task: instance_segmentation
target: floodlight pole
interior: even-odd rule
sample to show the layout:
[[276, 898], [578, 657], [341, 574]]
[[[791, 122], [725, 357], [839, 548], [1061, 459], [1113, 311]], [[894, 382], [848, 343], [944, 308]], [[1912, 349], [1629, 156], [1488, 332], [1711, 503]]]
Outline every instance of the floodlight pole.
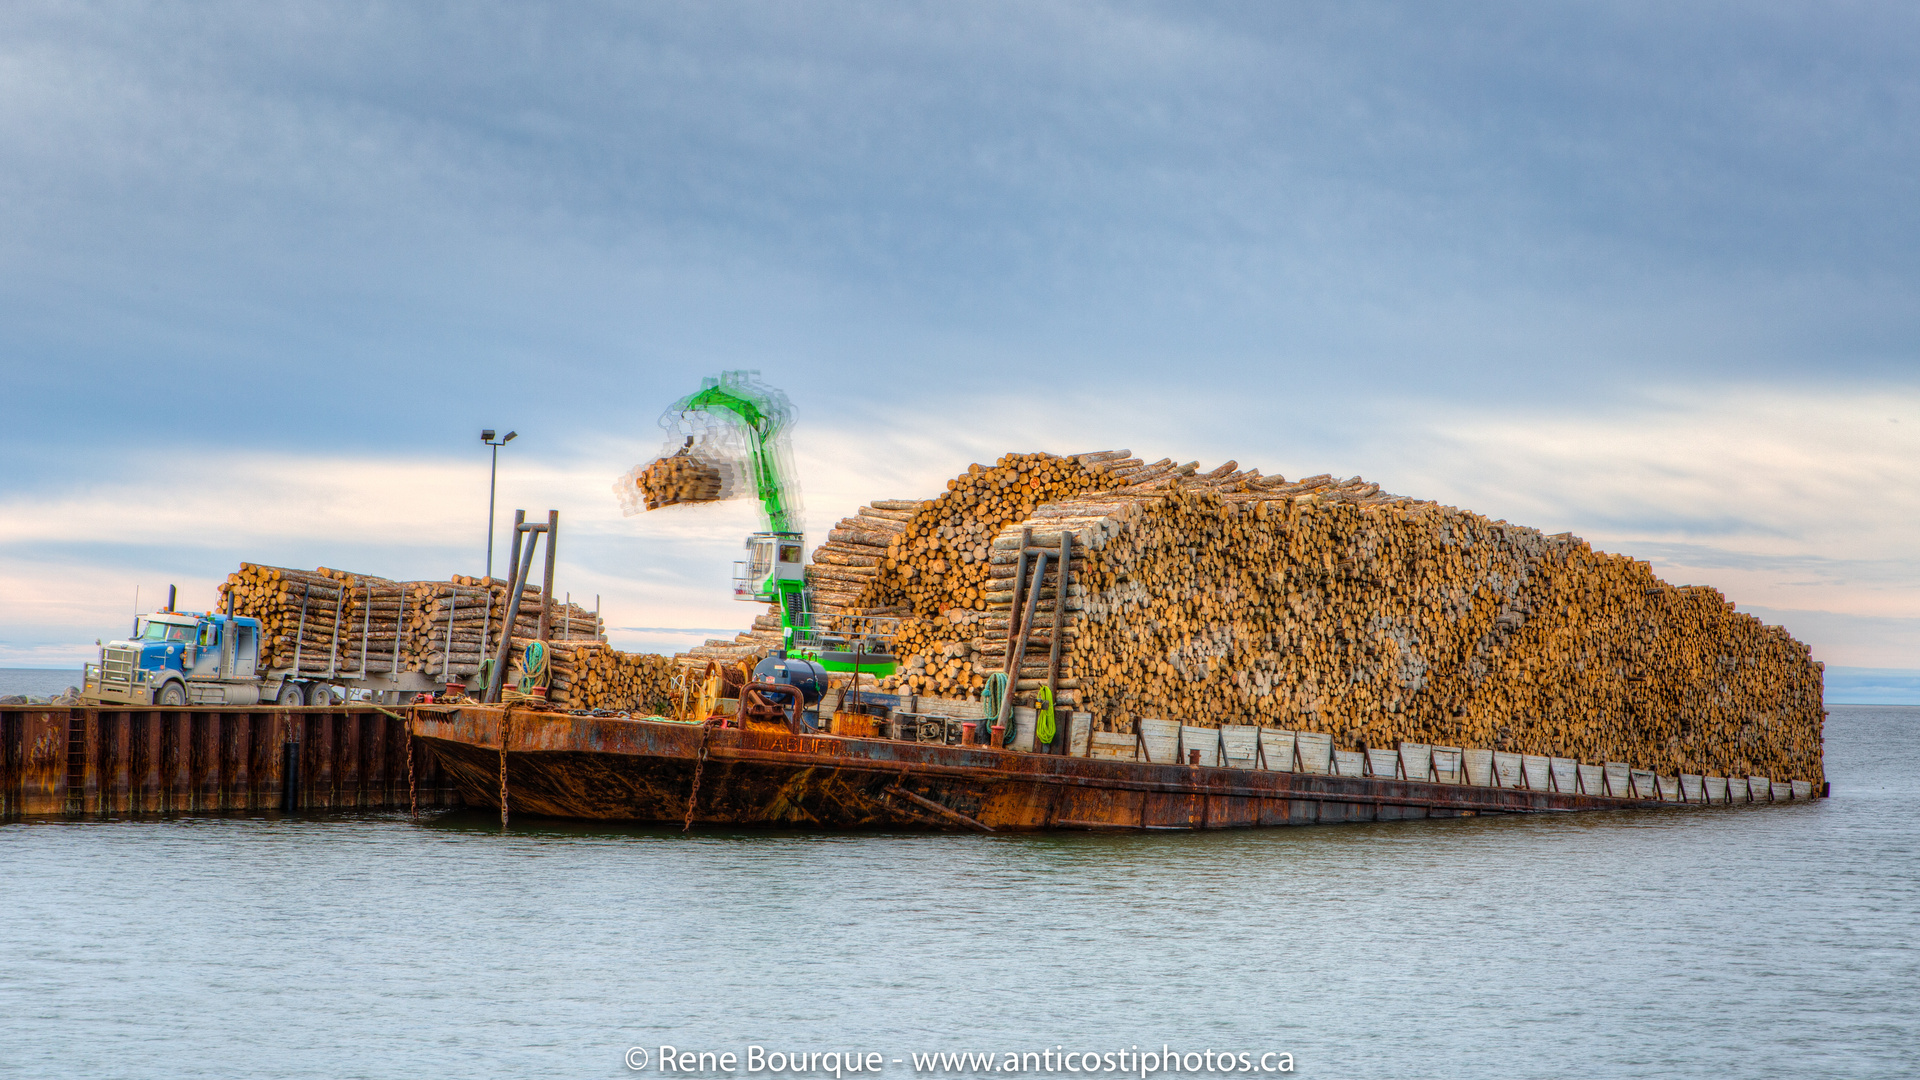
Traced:
[[486, 552], [486, 578], [491, 578], [493, 552], [498, 449], [517, 436], [517, 431], [510, 431], [498, 441], [494, 441], [495, 431], [491, 429], [482, 430], [481, 437], [484, 443], [492, 448], [492, 461], [490, 469], [488, 518]]
[[497, 466], [499, 443], [488, 443], [491, 447], [491, 458], [490, 475], [485, 577], [491, 578], [493, 551], [495, 516], [495, 500], [497, 477]]

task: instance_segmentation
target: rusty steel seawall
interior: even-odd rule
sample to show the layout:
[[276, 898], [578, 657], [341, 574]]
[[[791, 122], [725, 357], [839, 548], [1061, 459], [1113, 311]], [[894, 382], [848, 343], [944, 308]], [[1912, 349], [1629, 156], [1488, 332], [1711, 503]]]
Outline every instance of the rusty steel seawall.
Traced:
[[[0, 706], [0, 820], [52, 817], [102, 817], [284, 811], [405, 810], [409, 805], [408, 763], [411, 749], [414, 791], [420, 807], [459, 806], [463, 800], [433, 758], [410, 739], [405, 722], [379, 710], [362, 707], [92, 707]], [[290, 763], [298, 780], [290, 794], [286, 782]]]

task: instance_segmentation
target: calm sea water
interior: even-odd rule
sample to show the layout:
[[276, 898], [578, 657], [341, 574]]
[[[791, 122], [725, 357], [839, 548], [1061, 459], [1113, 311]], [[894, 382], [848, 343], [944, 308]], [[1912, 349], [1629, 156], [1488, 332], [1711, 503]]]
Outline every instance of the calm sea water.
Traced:
[[[914, 1071], [913, 1052], [1146, 1049], [1291, 1052], [1302, 1077], [1914, 1077], [1920, 1053], [1920, 708], [1836, 708], [1828, 729], [1833, 800], [1802, 805], [1149, 836], [817, 835], [618, 829], [518, 822], [505, 835], [485, 816], [29, 824], [0, 826], [0, 1075], [154, 1077], [658, 1076], [658, 1050], [882, 1053], [884, 1076], [979, 1075], [978, 1070]], [[650, 1051], [643, 1073], [622, 1063], [633, 1046]]]
[[68, 668], [0, 668], [0, 697], [26, 695], [41, 698], [49, 698], [63, 693], [67, 688], [79, 686], [82, 678], [81, 665], [76, 664]]

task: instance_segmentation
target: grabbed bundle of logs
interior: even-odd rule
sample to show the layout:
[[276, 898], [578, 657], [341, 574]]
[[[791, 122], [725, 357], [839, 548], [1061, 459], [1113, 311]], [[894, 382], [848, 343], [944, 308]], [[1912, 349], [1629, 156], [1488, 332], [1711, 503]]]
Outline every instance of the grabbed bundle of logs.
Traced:
[[674, 455], [658, 458], [639, 472], [634, 481], [649, 511], [669, 505], [718, 501], [727, 497], [725, 478], [719, 465], [690, 455], [684, 447]]
[[[912, 610], [895, 648], [903, 660], [891, 688], [941, 697], [976, 696], [987, 675], [1011, 667], [1017, 701], [1048, 684], [1107, 730], [1131, 730], [1136, 719], [1177, 717], [1191, 724], [1253, 724], [1327, 733], [1344, 745], [1440, 744], [1633, 763], [1663, 773], [1757, 774], [1821, 781], [1821, 672], [1803, 643], [1734, 609], [1713, 589], [1665, 585], [1645, 563], [1594, 551], [1587, 543], [1384, 492], [1361, 479], [1265, 477], [1231, 463], [1203, 474], [1195, 463], [1146, 465], [1120, 452], [1071, 458], [1009, 457], [1015, 476], [976, 467], [907, 516], [848, 609]], [[1023, 583], [1020, 611], [1013, 606], [1021, 550], [1059, 550], [1067, 533], [1070, 564]], [[1062, 614], [1057, 644], [1051, 618], [1057, 596]]]

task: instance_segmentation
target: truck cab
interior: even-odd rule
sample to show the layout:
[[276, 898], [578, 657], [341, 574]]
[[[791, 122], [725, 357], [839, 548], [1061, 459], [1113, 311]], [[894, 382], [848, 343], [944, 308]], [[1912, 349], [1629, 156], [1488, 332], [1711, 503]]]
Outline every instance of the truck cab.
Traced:
[[190, 612], [161, 611], [137, 619], [132, 638], [112, 641], [103, 645], [98, 665], [87, 665], [82, 701], [89, 704], [254, 704], [260, 700], [259, 659], [261, 626], [257, 619]]

